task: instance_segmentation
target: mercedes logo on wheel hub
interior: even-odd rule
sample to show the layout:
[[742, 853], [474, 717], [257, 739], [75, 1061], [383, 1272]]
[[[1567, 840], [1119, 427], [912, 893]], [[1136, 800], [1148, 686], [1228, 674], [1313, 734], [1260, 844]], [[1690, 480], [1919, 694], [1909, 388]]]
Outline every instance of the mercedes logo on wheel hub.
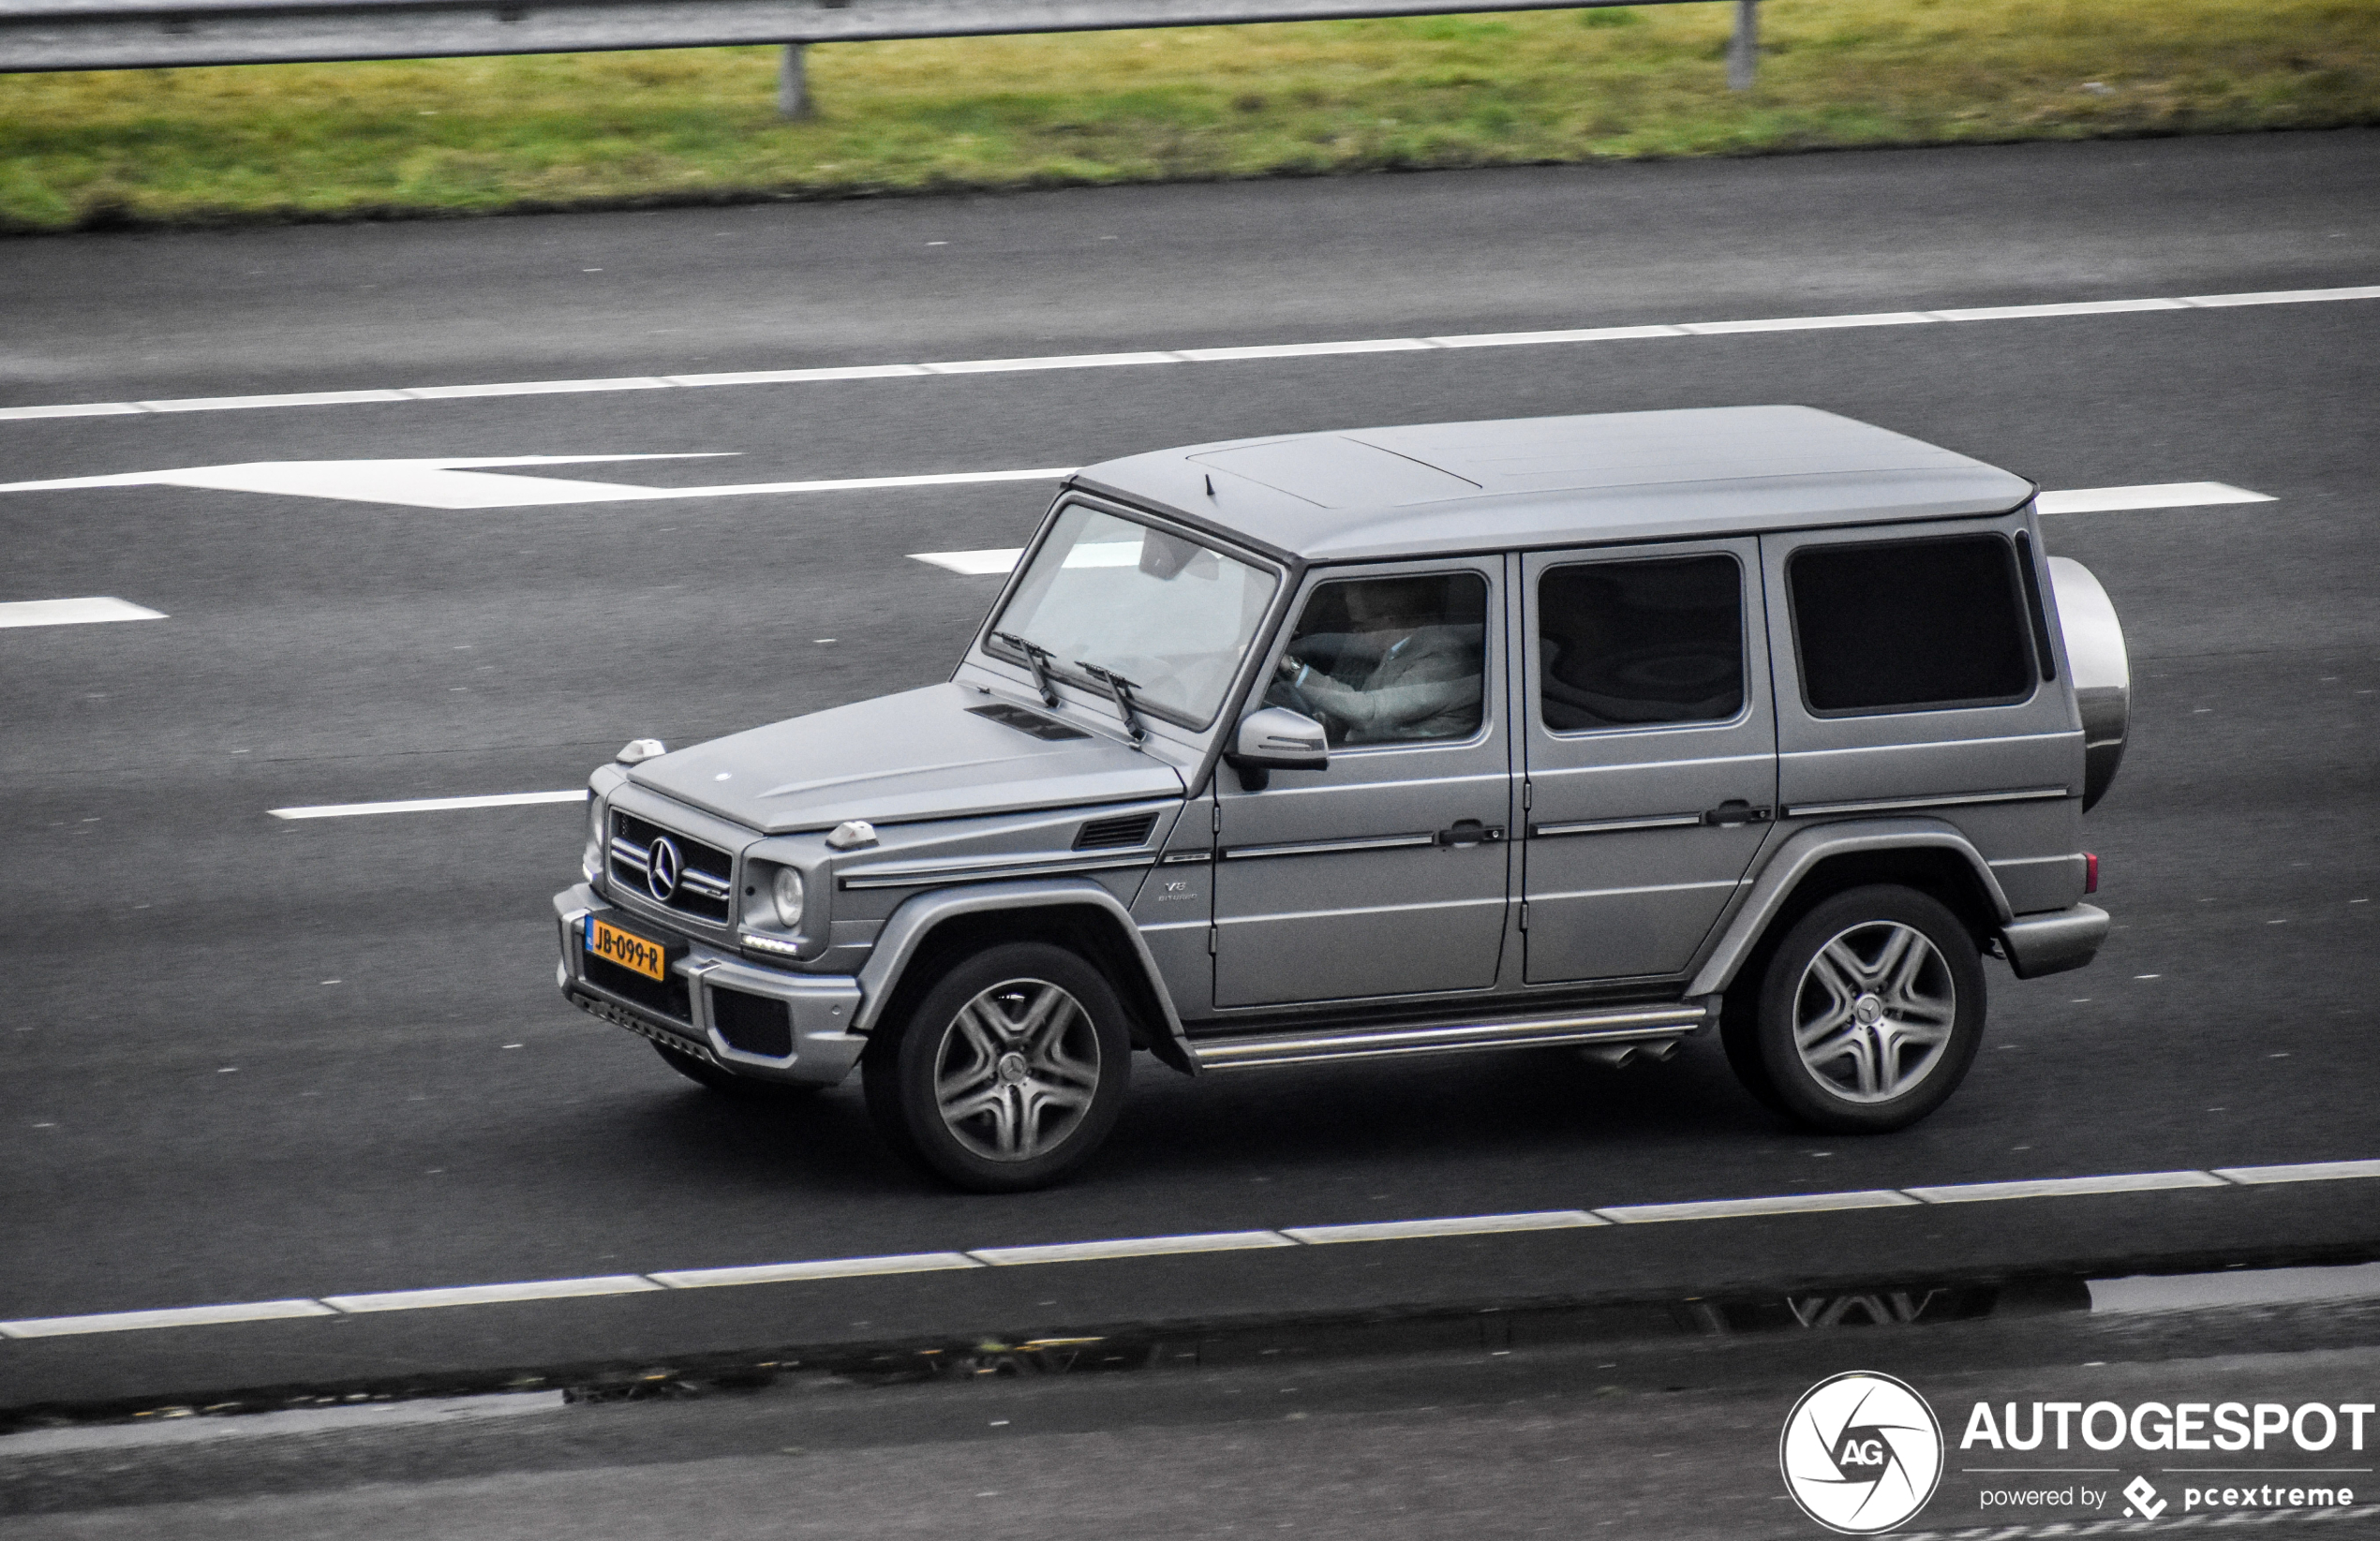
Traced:
[[682, 854], [672, 839], [662, 836], [652, 842], [648, 854], [647, 882], [647, 889], [657, 900], [667, 903], [677, 891], [682, 868]]

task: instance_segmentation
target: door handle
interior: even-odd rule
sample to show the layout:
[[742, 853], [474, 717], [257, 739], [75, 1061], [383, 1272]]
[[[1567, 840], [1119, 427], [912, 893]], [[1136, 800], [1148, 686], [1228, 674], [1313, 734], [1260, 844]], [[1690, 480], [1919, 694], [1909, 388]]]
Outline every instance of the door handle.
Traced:
[[1769, 807], [1754, 807], [1743, 799], [1730, 799], [1703, 814], [1703, 822], [1713, 828], [1770, 822], [1774, 811]]
[[1451, 826], [1437, 832], [1436, 840], [1440, 847], [1450, 849], [1502, 841], [1505, 834], [1504, 826], [1485, 825], [1479, 821], [1466, 819], [1458, 821]]

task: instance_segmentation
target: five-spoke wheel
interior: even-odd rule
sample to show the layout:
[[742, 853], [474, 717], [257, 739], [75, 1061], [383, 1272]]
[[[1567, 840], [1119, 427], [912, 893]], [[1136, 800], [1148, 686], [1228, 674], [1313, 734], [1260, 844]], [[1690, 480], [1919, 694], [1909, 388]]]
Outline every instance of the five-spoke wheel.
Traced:
[[1907, 887], [1878, 885], [1848, 891], [1822, 901], [1787, 931], [1760, 972], [1732, 996], [1725, 1031], [1731, 1062], [1755, 1095], [1815, 1127], [1839, 1132], [1882, 1132], [1905, 1127], [1938, 1107], [1962, 1078], [1979, 1043], [1985, 1014], [1984, 979], [1975, 942], [1958, 919], [1938, 900]]
[[1088, 1155], [1113, 1125], [1128, 1077], [1130, 1045], [1116, 995], [1103, 974], [1075, 953], [1048, 943], [1019, 942], [989, 948], [954, 963], [887, 1033], [872, 1044], [862, 1074], [872, 1115], [893, 1144], [962, 1188], [1012, 1192], [1048, 1183]]

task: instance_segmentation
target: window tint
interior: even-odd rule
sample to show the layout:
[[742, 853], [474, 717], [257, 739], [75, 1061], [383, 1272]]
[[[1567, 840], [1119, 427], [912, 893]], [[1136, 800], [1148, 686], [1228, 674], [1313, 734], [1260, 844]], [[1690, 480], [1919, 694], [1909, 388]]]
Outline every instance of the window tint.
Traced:
[[1469, 737], [1481, 724], [1487, 585], [1480, 574], [1466, 572], [1333, 582], [1318, 585], [1308, 600], [1266, 696], [1267, 704], [1287, 706], [1320, 720], [1331, 747]]
[[1540, 711], [1548, 729], [1565, 731], [1720, 720], [1735, 717], [1745, 702], [1740, 567], [1728, 556], [1691, 558], [1606, 562], [1549, 570], [1540, 579], [1537, 612], [1540, 647]]
[[2007, 703], [2026, 698], [2032, 686], [2033, 666], [2010, 546], [2001, 536], [1982, 535], [1871, 544], [1809, 547], [1793, 555], [1787, 569], [1806, 700], [1815, 712], [1855, 712]]

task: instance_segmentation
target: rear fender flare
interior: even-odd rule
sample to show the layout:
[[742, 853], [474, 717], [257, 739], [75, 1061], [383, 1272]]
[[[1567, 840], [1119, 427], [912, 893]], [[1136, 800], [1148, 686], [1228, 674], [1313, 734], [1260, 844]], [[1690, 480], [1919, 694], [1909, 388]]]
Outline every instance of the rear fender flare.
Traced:
[[1748, 896], [1710, 950], [1685, 993], [1689, 999], [1723, 993], [1802, 882], [1822, 863], [1835, 857], [1896, 851], [1947, 850], [1964, 860], [1995, 912], [1999, 926], [2015, 918], [2006, 896], [1981, 853], [1956, 826], [1934, 817], [1835, 822], [1803, 830], [1785, 840], [1763, 867]]
[[1108, 889], [1088, 878], [1064, 878], [973, 885], [921, 894], [903, 902], [884, 925], [870, 957], [857, 975], [862, 998], [852, 1031], [871, 1032], [909, 970], [939, 927], [963, 917], [1040, 911], [1070, 913], [1068, 918], [1106, 926], [1115, 943], [1108, 962], [1135, 971], [1137, 977], [1117, 979], [1120, 993], [1149, 1020], [1150, 1049], [1172, 1067], [1195, 1074], [1196, 1062], [1165, 981], [1128, 911]]

